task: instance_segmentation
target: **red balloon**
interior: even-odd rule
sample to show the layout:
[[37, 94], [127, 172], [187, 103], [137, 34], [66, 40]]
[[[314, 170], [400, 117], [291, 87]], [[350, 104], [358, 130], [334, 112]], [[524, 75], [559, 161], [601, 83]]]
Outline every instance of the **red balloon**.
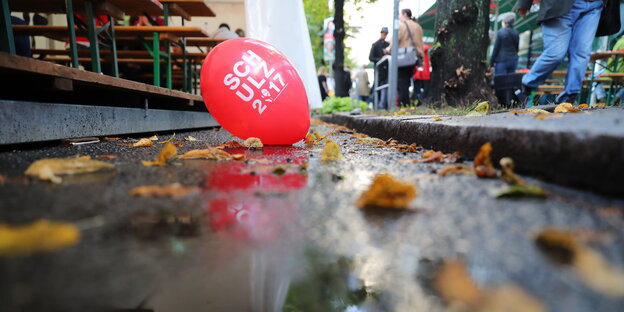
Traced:
[[202, 95], [206, 106], [211, 114], [222, 127], [242, 140], [252, 137], [260, 138], [265, 145], [290, 145], [303, 139], [308, 132], [310, 123], [307, 97], [303, 83], [296, 70], [283, 54], [267, 43], [252, 39], [241, 38], [228, 40], [218, 45], [208, 54], [203, 63], [200, 80]]

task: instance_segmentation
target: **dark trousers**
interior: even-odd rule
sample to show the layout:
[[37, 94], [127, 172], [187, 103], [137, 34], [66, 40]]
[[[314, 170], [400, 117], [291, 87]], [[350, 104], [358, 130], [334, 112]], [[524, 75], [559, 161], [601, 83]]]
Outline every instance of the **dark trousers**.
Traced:
[[407, 66], [405, 67], [398, 67], [398, 90], [399, 100], [400, 106], [405, 107], [411, 104], [409, 93], [409, 89], [411, 82], [411, 78], [413, 74], [414, 66]]
[[495, 75], [500, 75], [511, 74], [515, 73], [517, 67], [518, 61], [518, 59], [514, 59], [516, 60], [512, 60], [501, 62], [496, 63], [495, 70]]

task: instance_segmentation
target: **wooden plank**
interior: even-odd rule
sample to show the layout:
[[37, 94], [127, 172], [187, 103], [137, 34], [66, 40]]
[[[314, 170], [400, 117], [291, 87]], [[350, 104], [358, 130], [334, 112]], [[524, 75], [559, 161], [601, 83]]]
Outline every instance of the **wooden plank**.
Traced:
[[[133, 15], [142, 15], [142, 11], [147, 11], [151, 15], [162, 15], [162, 4], [156, 4], [149, 0], [97, 0], [93, 2], [96, 14], [103, 14], [112, 16], [116, 18], [122, 19], [124, 14]], [[50, 14], [65, 14], [65, 0], [9, 0], [9, 5], [12, 12], [34, 12]], [[73, 0], [73, 8], [76, 13], [85, 14], [84, 4], [85, 0]], [[141, 11], [141, 6], [145, 7]]]
[[[152, 36], [153, 32], [158, 32], [162, 34], [171, 34], [182, 37], [195, 37], [208, 36], [208, 34], [202, 29], [198, 27], [186, 26], [115, 26], [115, 35], [120, 37], [129, 36]], [[35, 36], [44, 36], [57, 37], [66, 36], [68, 31], [67, 26], [32, 25], [14, 25], [14, 35]], [[98, 32], [102, 28], [97, 28]]]
[[593, 61], [599, 60], [602, 59], [607, 59], [616, 56], [624, 56], [624, 51], [604, 51], [602, 52], [596, 52], [592, 53], [590, 60]]
[[[151, 54], [145, 50], [118, 50], [117, 55], [122, 58], [149, 58], [151, 61], [152, 57]], [[69, 55], [70, 51], [68, 50], [44, 49], [33, 49], [32, 51], [33, 55], [48, 55], [52, 56], [61, 55]], [[202, 59], [206, 57], [207, 53], [197, 52], [187, 52], [186, 57], [198, 59]], [[77, 55], [84, 57], [90, 57], [90, 51], [86, 50], [79, 50]], [[182, 52], [171, 52], [172, 58], [182, 58], [183, 54]], [[109, 56], [112, 52], [109, 50], [101, 50], [100, 53], [103, 56]]]
[[177, 4], [176, 3], [172, 3], [170, 4], [169, 5], [169, 12], [170, 16], [180, 16], [186, 20], [191, 21], [192, 15], [183, 8]]
[[27, 73], [70, 79], [76, 82], [80, 82], [90, 84], [94, 86], [113, 89], [136, 92], [156, 97], [168, 97], [177, 98], [194, 101], [202, 101], [201, 96], [191, 94], [180, 91], [168, 89], [142, 83], [109, 76], [72, 68], [43, 61], [25, 57], [18, 56], [0, 52], [0, 69], [17, 71]]
[[174, 4], [189, 13], [193, 16], [204, 17], [216, 17], [215, 13], [212, 11], [208, 5], [208, 1], [202, 0], [160, 0], [161, 3], [167, 3], [171, 5]]
[[204, 46], [213, 47], [220, 43], [228, 39], [203, 38], [205, 37], [187, 37], [186, 40], [186, 45], [189, 46]]

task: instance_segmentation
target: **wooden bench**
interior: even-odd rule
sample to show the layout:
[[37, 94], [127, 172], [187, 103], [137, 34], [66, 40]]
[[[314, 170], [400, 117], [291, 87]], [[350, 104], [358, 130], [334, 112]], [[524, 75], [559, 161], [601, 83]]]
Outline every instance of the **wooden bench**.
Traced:
[[[125, 15], [137, 16], [145, 14], [152, 16], [158, 16], [163, 15], [163, 5], [159, 1], [147, 0], [100, 0], [96, 1], [92, 1], [94, 10], [96, 14], [102, 14], [111, 16], [120, 19]], [[51, 14], [66, 14], [66, 5], [65, 0], [9, 0], [8, 2], [10, 11], [17, 12], [33, 12]], [[73, 0], [74, 12], [85, 13], [85, 0]]]
[[[115, 35], [119, 37], [147, 37], [151, 38], [154, 33], [173, 35], [177, 37], [188, 37], [207, 36], [208, 34], [202, 29], [198, 27], [186, 26], [115, 26]], [[14, 35], [29, 36], [41, 36], [64, 41], [67, 39], [68, 30], [67, 26], [59, 26], [37, 25], [33, 26], [29, 25], [13, 25]], [[76, 28], [77, 32], [80, 29]], [[102, 29], [99, 27], [98, 31]]]
[[216, 16], [204, 0], [160, 0], [161, 3], [168, 6], [170, 15], [175, 16], [180, 16], [185, 19], [190, 21], [192, 16], [210, 17], [214, 17]]
[[[150, 52], [145, 50], [118, 50], [117, 53], [118, 57], [123, 58], [127, 58], [152, 59], [152, 56]], [[32, 51], [33, 55], [48, 56], [69, 55], [70, 51], [68, 50], [42, 49], [33, 49]], [[186, 57], [198, 60], [202, 60], [206, 57], [207, 53], [199, 52], [186, 52]], [[89, 57], [91, 53], [87, 50], [79, 50], [78, 55], [82, 57]], [[170, 52], [172, 58], [183, 58], [183, 53], [181, 52]], [[101, 53], [102, 56], [109, 56], [112, 52], [109, 50], [102, 50]]]

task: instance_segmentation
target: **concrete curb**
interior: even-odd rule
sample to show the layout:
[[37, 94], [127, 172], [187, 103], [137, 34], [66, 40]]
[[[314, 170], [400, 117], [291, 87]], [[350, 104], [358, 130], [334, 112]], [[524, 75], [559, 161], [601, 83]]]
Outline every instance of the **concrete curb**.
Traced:
[[385, 140], [393, 138], [405, 143], [415, 143], [424, 147], [449, 152], [459, 151], [467, 157], [473, 158], [482, 144], [489, 141], [493, 144], [493, 161], [497, 164], [501, 157], [513, 157], [517, 171], [535, 175], [554, 182], [589, 189], [599, 193], [624, 197], [624, 109], [611, 109], [597, 110], [583, 114], [567, 114], [563, 117], [536, 121], [531, 114], [516, 115], [505, 113], [479, 117], [442, 117], [444, 121], [436, 121], [430, 116], [401, 116], [391, 117], [364, 115], [353, 116], [346, 113], [319, 116], [321, 120], [340, 125], [344, 125], [365, 134]]

